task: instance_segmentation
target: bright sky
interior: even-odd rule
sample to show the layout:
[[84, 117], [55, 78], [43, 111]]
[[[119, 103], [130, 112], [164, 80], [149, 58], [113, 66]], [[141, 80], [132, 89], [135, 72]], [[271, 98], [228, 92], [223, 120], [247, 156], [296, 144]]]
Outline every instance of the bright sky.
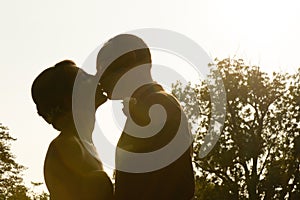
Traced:
[[[211, 57], [225, 58], [229, 56], [243, 59], [248, 63], [260, 65], [264, 71], [282, 71], [295, 72], [300, 65], [299, 57], [300, 35], [300, 3], [296, 0], [277, 1], [259, 0], [161, 0], [146, 1], [134, 0], [115, 1], [117, 0], [103, 1], [90, 0], [82, 1], [60, 0], [43, 1], [39, 0], [12, 0], [8, 1], [0, 0], [0, 20], [1, 24], [0, 43], [0, 65], [1, 79], [0, 90], [2, 94], [0, 101], [0, 122], [9, 127], [12, 135], [18, 139], [13, 144], [13, 153], [17, 156], [17, 161], [29, 168], [25, 172], [26, 181], [43, 181], [43, 163], [48, 144], [58, 133], [38, 116], [30, 94], [31, 85], [34, 79], [42, 70], [64, 59], [72, 59], [80, 66], [91, 52], [100, 44], [117, 34], [140, 28], [160, 28], [172, 30], [185, 35], [195, 41], [204, 48]], [[162, 55], [160, 60], [155, 62], [165, 62]], [[105, 123], [109, 130], [109, 123]], [[113, 139], [117, 139], [118, 133]], [[177, 63], [175, 59], [172, 63]]]

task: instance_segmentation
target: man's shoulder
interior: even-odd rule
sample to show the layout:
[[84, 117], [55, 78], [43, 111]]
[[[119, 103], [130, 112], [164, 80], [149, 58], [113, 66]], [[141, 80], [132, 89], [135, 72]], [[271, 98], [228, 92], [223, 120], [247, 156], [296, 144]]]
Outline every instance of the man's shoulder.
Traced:
[[177, 99], [173, 94], [169, 93], [168, 92], [164, 90], [159, 90], [161, 91], [157, 91], [150, 93], [144, 97], [144, 101], [146, 101], [150, 103], [163, 103], [174, 106], [179, 107], [180, 107], [180, 104]]

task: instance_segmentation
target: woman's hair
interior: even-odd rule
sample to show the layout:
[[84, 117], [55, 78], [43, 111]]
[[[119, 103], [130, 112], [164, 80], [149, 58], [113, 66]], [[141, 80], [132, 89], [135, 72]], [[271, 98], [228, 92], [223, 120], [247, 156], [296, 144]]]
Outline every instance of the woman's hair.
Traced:
[[83, 70], [78, 68], [74, 62], [69, 60], [65, 60], [58, 63], [55, 66], [48, 68], [38, 75], [38, 76], [34, 81], [32, 85], [31, 92], [33, 100], [40, 110], [45, 113], [52, 114], [48, 112], [51, 112], [58, 109], [65, 111], [71, 110], [72, 106], [72, 95], [74, 83], [78, 72]]

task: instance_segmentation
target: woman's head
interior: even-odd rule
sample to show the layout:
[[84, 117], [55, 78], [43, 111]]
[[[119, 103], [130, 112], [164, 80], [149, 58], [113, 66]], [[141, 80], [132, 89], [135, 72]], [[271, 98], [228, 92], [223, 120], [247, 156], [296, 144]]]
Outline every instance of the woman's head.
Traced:
[[34, 81], [31, 89], [33, 101], [35, 102], [39, 115], [43, 117], [48, 123], [52, 124], [55, 128], [59, 129], [56, 123], [58, 119], [62, 117], [68, 113], [71, 113], [72, 109], [72, 96], [73, 88], [76, 77], [78, 73], [85, 73], [83, 70], [79, 69], [73, 61], [67, 60], [58, 63], [54, 66], [46, 69], [40, 74], [38, 76]]

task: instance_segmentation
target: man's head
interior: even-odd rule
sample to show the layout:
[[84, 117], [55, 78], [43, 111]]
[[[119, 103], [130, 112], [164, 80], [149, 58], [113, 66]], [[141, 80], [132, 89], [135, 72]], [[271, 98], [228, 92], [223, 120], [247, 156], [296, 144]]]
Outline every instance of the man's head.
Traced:
[[[72, 101], [73, 89], [76, 78], [79, 73], [86, 78], [80, 80], [88, 86], [92, 84], [93, 77], [82, 70], [76, 66], [74, 62], [69, 60], [65, 60], [58, 63], [53, 67], [51, 67], [43, 71], [34, 81], [31, 89], [33, 101], [34, 101], [37, 107], [38, 113], [41, 116], [49, 123], [53, 125], [56, 129], [60, 130], [58, 123], [59, 119], [62, 119], [63, 116], [65, 120], [72, 120]], [[65, 118], [68, 117], [68, 119]]]
[[[152, 77], [150, 72], [151, 68], [151, 56], [150, 51], [148, 47], [142, 39], [134, 35], [128, 34], [121, 34], [109, 40], [101, 49], [98, 54], [97, 59], [97, 73], [100, 77], [100, 82], [103, 88], [107, 94], [110, 99], [114, 88], [114, 87], [121, 77], [125, 74], [130, 70], [137, 67], [143, 67], [142, 73], [139, 74], [139, 77]], [[128, 81], [136, 81], [133, 79], [129, 80], [124, 84], [130, 84]]]

